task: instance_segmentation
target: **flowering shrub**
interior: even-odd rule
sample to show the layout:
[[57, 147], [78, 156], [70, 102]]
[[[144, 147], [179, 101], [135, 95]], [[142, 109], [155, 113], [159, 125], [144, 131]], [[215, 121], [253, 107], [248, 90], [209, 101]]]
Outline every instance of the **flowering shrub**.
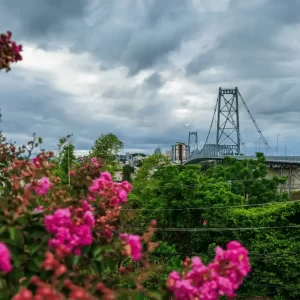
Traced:
[[0, 70], [5, 68], [8, 72], [10, 69], [10, 63], [15, 62], [22, 60], [22, 55], [21, 57], [20, 53], [22, 50], [22, 45], [18, 45], [13, 41], [11, 41], [12, 32], [8, 31], [7, 34], [1, 34], [0, 37]]
[[[54, 153], [44, 151], [31, 161], [29, 160], [33, 147], [38, 145], [34, 140], [29, 142], [30, 150], [25, 146], [16, 149], [14, 145], [5, 142], [5, 138], [0, 133], [0, 183], [3, 187], [0, 203], [0, 291], [1, 299], [23, 300], [102, 299], [162, 299], [163, 292], [154, 292], [146, 289], [144, 284], [157, 269], [155, 265], [149, 265], [149, 254], [158, 247], [158, 243], [151, 242], [157, 222], [153, 220], [148, 228], [141, 236], [123, 232], [120, 214], [122, 204], [126, 203], [128, 194], [133, 186], [127, 181], [120, 183], [113, 182], [111, 174], [103, 171], [103, 163], [94, 157], [77, 166], [71, 171], [72, 183], [71, 187], [60, 185], [61, 179], [54, 175], [55, 164], [50, 162]], [[225, 251], [217, 246], [215, 261], [205, 267], [199, 258], [185, 261], [182, 276], [175, 271], [170, 273], [167, 284], [175, 299], [216, 299], [220, 296], [234, 297], [236, 291], [250, 270], [247, 250], [237, 242], [231, 242]], [[11, 33], [0, 37], [0, 69], [9, 69], [9, 63], [21, 60], [22, 47], [10, 41]], [[124, 264], [124, 256], [131, 260]], [[130, 281], [130, 288], [123, 288]], [[114, 282], [116, 273], [119, 278]]]
[[182, 279], [177, 271], [170, 273], [167, 283], [170, 290], [174, 292], [176, 299], [218, 299], [218, 296], [225, 296], [232, 298], [236, 296], [235, 292], [242, 283], [244, 278], [250, 273], [250, 268], [248, 256], [248, 252], [241, 244], [236, 241], [233, 241], [227, 244], [227, 250], [224, 250], [219, 247], [216, 248], [216, 255], [214, 261], [207, 266], [204, 265], [199, 257], [194, 257], [191, 262], [188, 258], [183, 265], [191, 270], [183, 270]]
[[73, 188], [74, 192], [76, 192], [78, 197], [81, 193], [85, 193], [91, 184], [93, 180], [99, 177], [99, 173], [103, 170], [104, 165], [101, 161], [96, 158], [94, 158], [90, 159], [89, 157], [85, 157], [82, 161], [82, 162], [74, 166], [70, 172], [71, 180], [71, 185]]
[[[151, 268], [148, 263], [148, 252], [155, 248], [155, 244], [151, 243], [151, 236], [154, 232], [153, 226], [142, 236], [127, 234], [121, 230], [120, 215], [121, 204], [125, 203], [132, 186], [127, 182], [117, 183], [112, 181], [111, 175], [106, 172], [100, 173], [98, 168], [98, 177], [91, 181], [90, 186], [81, 198], [73, 197], [69, 187], [60, 186], [60, 179], [52, 175], [51, 169], [55, 166], [51, 163], [53, 153], [43, 152], [32, 160], [23, 159], [25, 148], [21, 147], [18, 154], [11, 144], [0, 143], [0, 152], [2, 161], [6, 160], [7, 164], [2, 169], [3, 177], [6, 187], [0, 201], [1, 242], [0, 247], [1, 254], [0, 267], [2, 274], [2, 283], [0, 287], [0, 293], [10, 299], [39, 299], [46, 296], [55, 299], [90, 299], [102, 297], [106, 299], [120, 297], [125, 293], [111, 282], [107, 283], [102, 278], [103, 271], [109, 267], [112, 272], [117, 272], [122, 256], [127, 256], [140, 263], [143, 270], [143, 276], [134, 278], [136, 288], [129, 291], [132, 295], [144, 293], [143, 282], [147, 276], [147, 270]], [[129, 264], [122, 273], [126, 277], [131, 277]], [[81, 270], [91, 270], [90, 275], [83, 274]], [[42, 196], [43, 206], [37, 202]], [[148, 247], [142, 253], [143, 245]], [[92, 166], [96, 168], [94, 159]]]

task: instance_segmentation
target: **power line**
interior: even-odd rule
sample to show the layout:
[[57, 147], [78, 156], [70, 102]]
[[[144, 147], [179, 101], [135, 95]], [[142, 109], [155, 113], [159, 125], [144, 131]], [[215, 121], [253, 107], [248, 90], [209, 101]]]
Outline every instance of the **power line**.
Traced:
[[[223, 183], [225, 183], [229, 185], [232, 183], [238, 182], [242, 182], [254, 180], [255, 179], [227, 179], [229, 180], [225, 179], [228, 181], [223, 181]], [[151, 190], [158, 191], [170, 189], [174, 189], [174, 186], [168, 186], [167, 184], [163, 186], [157, 186], [150, 188]], [[192, 185], [179, 185], [175, 187], [179, 189], [186, 188], [190, 188], [203, 187], [203, 184], [194, 184]], [[208, 179], [219, 179], [217, 178], [212, 177]], [[133, 191], [134, 189], [136, 187], [133, 187]], [[285, 176], [280, 176], [283, 177]]]
[[[222, 179], [226, 181], [223, 181], [223, 183], [231, 184], [229, 183], [234, 182], [243, 182], [248, 181], [248, 182], [252, 180], [258, 180], [256, 179], [224, 179], [224, 178]], [[190, 184], [175, 186], [179, 188], [194, 187], [201, 187], [204, 185], [200, 183], [196, 184]], [[174, 189], [174, 186], [168, 186], [168, 184], [163, 185], [165, 186], [155, 186], [151, 189], [156, 190], [162, 190], [170, 188]], [[213, 179], [218, 180], [220, 179], [218, 178], [212, 177], [208, 177], [209, 180]], [[264, 179], [266, 178], [261, 178]], [[283, 175], [282, 177], [284, 177]], [[220, 182], [219, 180], [218, 182]], [[134, 190], [134, 187], [133, 188]]]
[[[289, 225], [287, 226], [283, 226], [253, 227], [242, 227], [230, 228], [226, 227], [222, 228], [155, 228], [156, 231], [167, 232], [208, 232], [213, 231], [217, 232], [228, 231], [232, 231], [253, 230], [261, 230], [282, 229], [288, 229], [296, 228], [294, 229], [300, 228], [300, 225]], [[127, 230], [143, 231], [143, 232], [148, 229], [146, 228], [132, 227], [122, 227], [120, 228], [129, 231]]]
[[[288, 201], [275, 202], [271, 202], [256, 204], [234, 205], [226, 206], [220, 206], [202, 207], [182, 208], [122, 208], [122, 211], [175, 211], [194, 210], [205, 210], [216, 209], [235, 208], [241, 208], [248, 207], [263, 206], [279, 204], [290, 204], [300, 202], [300, 200], [290, 200]], [[200, 200], [202, 199], [197, 199]]]
[[[300, 253], [300, 252], [286, 252], [270, 253], [266, 253], [248, 252], [249, 256], [260, 256], [265, 257], [274, 256], [293, 255], [299, 255]], [[190, 257], [195, 256], [200, 256], [204, 254], [202, 253], [195, 253], [191, 254], [181, 253], [172, 253], [156, 252], [152, 252], [151, 255], [162, 256], [186, 256]]]

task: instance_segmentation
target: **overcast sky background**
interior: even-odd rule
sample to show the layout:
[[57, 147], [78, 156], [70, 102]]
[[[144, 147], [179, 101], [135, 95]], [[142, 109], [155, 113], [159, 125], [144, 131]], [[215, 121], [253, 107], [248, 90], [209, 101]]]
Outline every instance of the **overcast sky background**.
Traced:
[[[13, 40], [24, 44], [23, 61], [12, 66], [12, 72], [0, 72], [0, 105], [3, 116], [2, 129], [8, 138], [20, 144], [28, 141], [33, 132], [44, 138], [44, 148], [51, 150], [55, 149], [59, 138], [73, 132], [76, 150], [89, 150], [97, 137], [102, 133], [114, 132], [125, 144], [125, 151], [140, 151], [152, 153], [157, 145], [165, 150], [178, 140], [188, 141], [188, 131], [198, 131], [199, 145], [203, 146], [211, 121], [219, 87], [232, 88], [237, 86], [274, 152], [279, 134], [279, 153], [284, 155], [285, 137], [287, 141], [287, 155], [300, 155], [300, 84], [300, 0], [109, 0], [105, 1], [91, 0], [0, 0], [0, 32], [13, 31]], [[259, 147], [259, 135], [241, 104], [241, 133], [249, 154]]]

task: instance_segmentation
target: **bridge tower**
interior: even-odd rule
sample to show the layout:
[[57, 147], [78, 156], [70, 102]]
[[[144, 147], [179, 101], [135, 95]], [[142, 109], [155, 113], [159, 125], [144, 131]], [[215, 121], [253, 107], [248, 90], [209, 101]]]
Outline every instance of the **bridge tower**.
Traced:
[[194, 151], [198, 151], [198, 139], [197, 132], [189, 132], [188, 144], [189, 154], [191, 155]]
[[[232, 152], [232, 154], [239, 155], [241, 154], [241, 139], [240, 135], [239, 114], [239, 92], [237, 86], [233, 89], [222, 89], [220, 86], [219, 91], [217, 105], [217, 123], [216, 146], [219, 152]], [[225, 145], [226, 145], [226, 149], [223, 149]]]

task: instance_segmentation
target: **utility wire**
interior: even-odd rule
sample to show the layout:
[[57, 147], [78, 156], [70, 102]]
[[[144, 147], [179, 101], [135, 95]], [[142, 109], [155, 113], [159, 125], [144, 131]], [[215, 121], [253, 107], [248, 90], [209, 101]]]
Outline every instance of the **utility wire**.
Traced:
[[[283, 226], [253, 227], [245, 227], [227, 228], [229, 227], [219, 228], [155, 228], [155, 231], [168, 232], [208, 232], [212, 231], [215, 232], [232, 231], [253, 230], [262, 230], [283, 229], [290, 229], [294, 228], [296, 229], [300, 228], [300, 225], [286, 225], [288, 226]], [[129, 231], [127, 230], [143, 231], [143, 232], [148, 229], [146, 228], [132, 227], [127, 226], [129, 227], [122, 227], [120, 228]]]
[[[271, 257], [275, 256], [292, 255], [300, 255], [300, 252], [287, 252], [269, 253], [265, 253], [249, 252], [249, 256], [254, 256]], [[151, 255], [160, 256], [186, 256], [190, 257], [195, 256], [199, 256], [203, 255], [203, 253], [201, 254], [195, 253], [191, 254], [181, 253], [172, 253], [156, 252], [152, 252]]]
[[[227, 179], [227, 182], [226, 180], [222, 182], [229, 184], [232, 182], [242, 182], [254, 180], [255, 179]], [[166, 184], [167, 185], [161, 186], [156, 186], [151, 189], [155, 190], [159, 190], [170, 189], [170, 188], [174, 189], [174, 186], [170, 186]], [[199, 184], [182, 185], [178, 185], [177, 188], [194, 187], [201, 187], [204, 185], [199, 183]], [[217, 180], [219, 178], [217, 178], [212, 177], [208, 179], [213, 179]], [[283, 177], [285, 176], [280, 176]], [[134, 187], [133, 188], [134, 190]]]
[[[256, 204], [234, 205], [228, 206], [220, 206], [202, 207], [182, 208], [125, 208], [121, 210], [124, 211], [175, 211], [194, 210], [207, 210], [216, 209], [235, 208], [241, 208], [248, 207], [263, 206], [281, 204], [291, 204], [295, 203], [300, 202], [300, 200], [289, 200], [291, 201], [271, 202]], [[200, 200], [202, 199], [197, 199]]]

